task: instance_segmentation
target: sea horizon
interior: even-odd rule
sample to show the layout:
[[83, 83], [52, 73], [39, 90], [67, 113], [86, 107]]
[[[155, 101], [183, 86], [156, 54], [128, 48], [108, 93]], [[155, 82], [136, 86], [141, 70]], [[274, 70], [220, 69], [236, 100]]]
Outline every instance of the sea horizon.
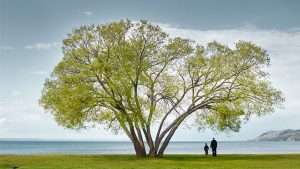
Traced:
[[[0, 138], [0, 141], [92, 141], [109, 142], [131, 142], [130, 140], [122, 139], [73, 139], [55, 138]], [[169, 142], [196, 142], [211, 141], [211, 138], [207, 140], [172, 140]], [[217, 139], [217, 140], [222, 141], [230, 141], [234, 142], [247, 141], [255, 141], [251, 139], [249, 140], [221, 140]], [[146, 144], [146, 141], [145, 142]]]
[[[129, 140], [117, 140], [111, 139], [113, 140], [107, 139], [73, 139], [49, 138], [0, 138], [0, 141], [52, 141], [56, 142], [55, 141], [78, 142], [127, 142], [131, 143], [131, 141]], [[218, 142], [300, 142], [300, 141], [291, 140], [279, 141], [276, 140], [262, 141], [251, 139], [247, 140], [218, 140]], [[212, 140], [176, 140], [172, 141], [172, 140], [169, 142], [209, 142]], [[146, 143], [146, 141], [143, 142]]]
[[[73, 140], [69, 141], [65, 140], [4, 140], [0, 139], [0, 154], [26, 155], [51, 154], [135, 154], [134, 149], [132, 143], [129, 141], [84, 141], [82, 140], [78, 141]], [[300, 141], [218, 141], [218, 153], [221, 154], [300, 154]], [[205, 143], [209, 143], [209, 141], [171, 141], [168, 146], [165, 153], [168, 154], [204, 154], [203, 147]]]

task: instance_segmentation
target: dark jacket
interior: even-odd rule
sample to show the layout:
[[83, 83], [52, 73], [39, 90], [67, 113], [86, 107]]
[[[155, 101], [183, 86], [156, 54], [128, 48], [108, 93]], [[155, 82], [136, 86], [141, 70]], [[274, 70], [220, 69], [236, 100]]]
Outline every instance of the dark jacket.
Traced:
[[206, 144], [204, 147], [205, 152], [206, 151], [210, 150], [209, 149], [209, 148]]
[[216, 140], [212, 140], [210, 146], [212, 148], [217, 148], [217, 141]]

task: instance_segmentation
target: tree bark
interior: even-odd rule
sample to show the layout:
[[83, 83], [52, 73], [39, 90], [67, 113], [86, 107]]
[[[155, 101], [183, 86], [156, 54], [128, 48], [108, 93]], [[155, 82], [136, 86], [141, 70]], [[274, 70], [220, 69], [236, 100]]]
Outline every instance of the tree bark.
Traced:
[[136, 134], [133, 126], [130, 126], [130, 131], [132, 138], [132, 143], [133, 143], [137, 158], [139, 158], [146, 157], [146, 153], [145, 148], [141, 145], [139, 140]]
[[172, 137], [177, 129], [179, 125], [178, 123], [178, 125], [174, 126], [166, 138], [163, 142], [163, 143], [156, 156], [158, 157], [162, 157], [166, 148], [168, 145]]
[[145, 151], [139, 143], [135, 141], [133, 141], [134, 148], [136, 153], [136, 157], [139, 158], [147, 157], [146, 156], [146, 152]]
[[148, 156], [155, 156], [155, 149], [151, 134], [150, 127], [151, 126], [146, 126], [146, 129], [143, 128], [143, 130], [147, 143], [149, 147], [149, 151]]
[[[170, 124], [158, 137], [155, 141], [155, 143], [153, 146], [153, 139], [152, 141], [150, 130], [150, 127], [146, 129], [149, 129], [148, 131], [143, 130], [148, 144], [150, 149], [148, 155], [148, 156], [153, 157], [162, 157], [164, 153], [165, 150], [174, 134], [182, 122], [191, 114], [197, 110], [201, 108], [204, 108], [209, 102], [210, 104], [210, 100], [207, 101], [202, 103], [196, 106], [191, 107], [184, 113]], [[140, 144], [135, 144], [140, 142], [139, 141], [135, 133], [133, 131], [132, 136], [132, 140], [135, 146], [136, 153], [138, 158], [145, 157], [146, 157], [146, 152]], [[162, 145], [160, 147], [160, 144], [163, 139]], [[164, 136], [165, 138], [163, 141]], [[131, 127], [130, 130], [131, 132]], [[133, 130], [134, 131], [134, 127]]]

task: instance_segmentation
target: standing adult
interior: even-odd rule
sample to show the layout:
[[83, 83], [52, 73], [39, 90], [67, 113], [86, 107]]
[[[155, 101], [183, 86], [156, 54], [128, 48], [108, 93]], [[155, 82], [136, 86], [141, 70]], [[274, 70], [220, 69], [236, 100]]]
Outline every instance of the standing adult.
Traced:
[[216, 156], [217, 154], [217, 142], [214, 137], [212, 141], [211, 140], [210, 148], [211, 146], [213, 156]]

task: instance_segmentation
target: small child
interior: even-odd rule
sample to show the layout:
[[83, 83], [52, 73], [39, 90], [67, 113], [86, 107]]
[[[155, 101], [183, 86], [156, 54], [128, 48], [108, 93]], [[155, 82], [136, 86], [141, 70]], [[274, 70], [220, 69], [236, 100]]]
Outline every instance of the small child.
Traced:
[[209, 147], [206, 142], [204, 148], [205, 153], [206, 157], [208, 155]]

